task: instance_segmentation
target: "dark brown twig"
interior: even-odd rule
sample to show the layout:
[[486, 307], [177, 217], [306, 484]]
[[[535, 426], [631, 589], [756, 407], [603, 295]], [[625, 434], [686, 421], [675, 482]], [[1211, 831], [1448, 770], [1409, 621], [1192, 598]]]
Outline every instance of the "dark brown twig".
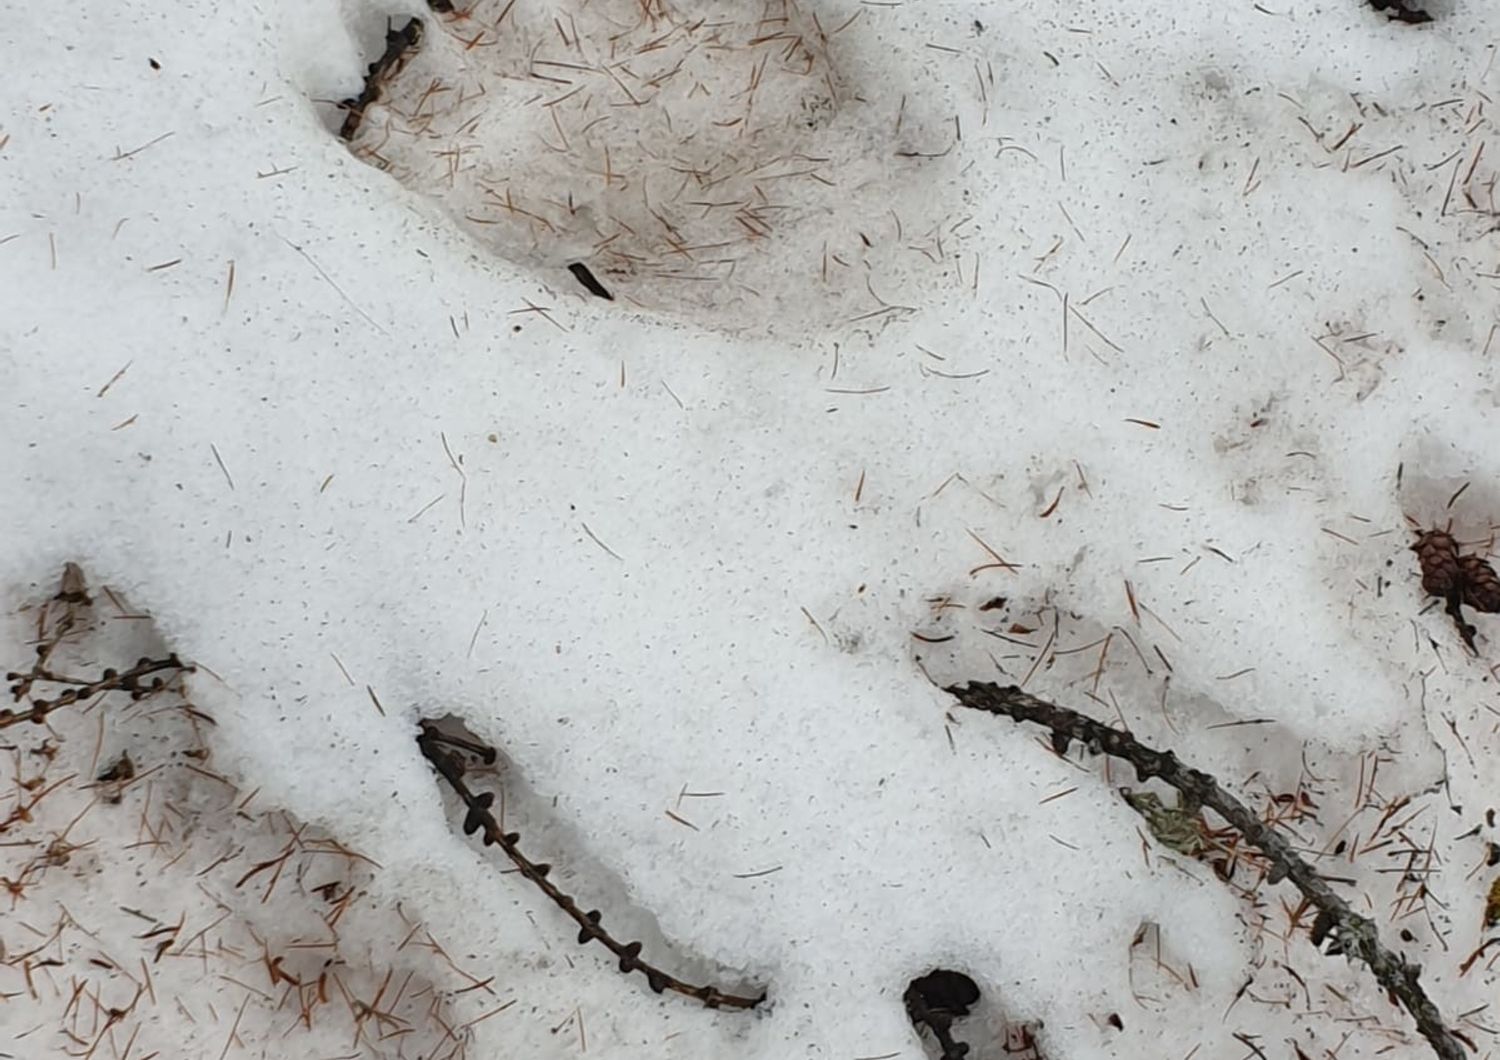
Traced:
[[141, 658], [128, 670], [105, 669], [99, 678], [86, 680], [59, 675], [38, 666], [28, 673], [8, 672], [6, 679], [19, 682], [11, 688], [16, 700], [20, 701], [34, 684], [41, 682], [71, 685], [52, 700], [31, 696], [29, 708], [19, 711], [0, 708], [0, 730], [26, 721], [42, 725], [50, 712], [110, 691], [126, 691], [136, 700], [165, 688], [165, 681], [159, 677], [144, 683], [143, 678], [163, 671], [192, 672], [194, 667], [182, 663], [174, 653], [162, 659]]
[[[10, 689], [15, 701], [19, 702], [29, 694], [33, 684], [44, 673], [52, 655], [74, 630], [92, 602], [87, 592], [85, 576], [77, 564], [67, 563], [64, 568], [59, 591], [41, 607], [38, 615], [35, 654], [31, 670], [24, 674], [16, 673], [8, 674], [6, 679], [19, 681]], [[54, 605], [61, 605], [62, 613], [55, 617]]]
[[640, 958], [641, 942], [620, 943], [602, 927], [600, 910], [584, 912], [577, 903], [549, 880], [550, 864], [532, 862], [519, 848], [520, 834], [504, 832], [490, 809], [494, 802], [494, 793], [474, 793], [464, 781], [464, 764], [457, 754], [445, 748], [454, 747], [477, 756], [487, 764], [493, 764], [498, 754], [493, 748], [475, 741], [445, 735], [432, 721], [422, 721], [417, 739], [419, 749], [468, 809], [462, 827], [467, 836], [479, 831], [486, 846], [498, 844], [524, 877], [531, 882], [579, 926], [578, 940], [581, 945], [596, 940], [616, 955], [622, 973], [640, 971], [656, 994], [668, 990], [697, 1000], [709, 1008], [753, 1009], [765, 999], [764, 992], [754, 997], [732, 994], [711, 985], [692, 985], [662, 971]]
[[1420, 968], [1383, 947], [1373, 922], [1356, 914], [1313, 868], [1299, 857], [1285, 839], [1226, 791], [1208, 774], [1181, 764], [1172, 752], [1162, 752], [1142, 745], [1130, 733], [1107, 726], [1078, 713], [1029, 695], [1016, 686], [1002, 687], [991, 683], [977, 682], [945, 689], [966, 707], [1043, 726], [1051, 732], [1052, 747], [1062, 755], [1075, 740], [1092, 752], [1106, 754], [1132, 764], [1140, 781], [1155, 777], [1178, 791], [1185, 800], [1212, 810], [1241, 833], [1270, 862], [1269, 882], [1288, 879], [1317, 911], [1310, 938], [1318, 947], [1328, 940], [1330, 954], [1341, 954], [1364, 961], [1386, 992], [1414, 1018], [1419, 1031], [1442, 1060], [1465, 1060], [1465, 1051], [1419, 983]]
[[400, 29], [386, 28], [386, 51], [368, 66], [363, 88], [358, 96], [343, 101], [341, 105], [347, 112], [339, 132], [340, 138], [346, 142], [351, 140], [358, 131], [367, 107], [379, 99], [385, 79], [404, 63], [409, 53], [420, 45], [423, 33], [423, 24], [420, 18], [410, 18]]
[[1461, 639], [1470, 653], [1477, 656], [1478, 652], [1476, 641], [1477, 628], [1465, 619], [1462, 610], [1463, 598], [1461, 592], [1456, 589], [1445, 594], [1446, 613], [1452, 618]]

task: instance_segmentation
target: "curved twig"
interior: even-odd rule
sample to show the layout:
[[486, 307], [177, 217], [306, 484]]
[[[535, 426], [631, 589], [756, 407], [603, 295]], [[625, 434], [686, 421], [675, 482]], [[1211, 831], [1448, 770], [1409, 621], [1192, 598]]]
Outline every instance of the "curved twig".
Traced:
[[362, 88], [358, 96], [344, 100], [340, 105], [347, 113], [339, 131], [339, 137], [346, 142], [352, 140], [360, 128], [366, 108], [380, 98], [385, 80], [405, 62], [408, 57], [421, 43], [423, 32], [422, 19], [413, 17], [397, 30], [387, 25], [385, 50], [375, 61], [369, 64]]
[[1129, 733], [1102, 724], [1075, 711], [1046, 702], [1013, 686], [1003, 687], [984, 681], [944, 689], [966, 707], [1041, 725], [1050, 730], [1053, 748], [1062, 755], [1075, 740], [1090, 750], [1132, 763], [1140, 780], [1157, 777], [1190, 800], [1212, 810], [1242, 834], [1270, 863], [1269, 883], [1289, 879], [1318, 912], [1310, 935], [1315, 946], [1330, 941], [1329, 953], [1339, 953], [1364, 961], [1384, 989], [1414, 1018], [1419, 1031], [1442, 1060], [1466, 1060], [1466, 1051], [1419, 984], [1420, 968], [1382, 946], [1374, 922], [1355, 913], [1311, 866], [1301, 859], [1286, 840], [1220, 786], [1211, 775], [1183, 765], [1171, 751], [1163, 752], [1144, 746]]
[[764, 992], [754, 997], [732, 994], [711, 985], [692, 985], [657, 968], [640, 958], [641, 942], [620, 943], [602, 926], [600, 910], [586, 911], [547, 878], [552, 868], [550, 864], [533, 862], [519, 850], [519, 833], [503, 831], [490, 809], [494, 802], [493, 793], [474, 793], [464, 781], [464, 766], [458, 755], [443, 746], [456, 747], [479, 757], [486, 764], [493, 764], [497, 756], [495, 749], [478, 742], [445, 735], [431, 722], [423, 720], [417, 738], [418, 748], [468, 808], [462, 827], [466, 836], [480, 831], [485, 845], [498, 845], [522, 873], [579, 926], [578, 940], [581, 945], [596, 940], [617, 956], [622, 973], [641, 972], [654, 992], [671, 991], [697, 1000], [709, 1008], [752, 1009], [766, 999]]

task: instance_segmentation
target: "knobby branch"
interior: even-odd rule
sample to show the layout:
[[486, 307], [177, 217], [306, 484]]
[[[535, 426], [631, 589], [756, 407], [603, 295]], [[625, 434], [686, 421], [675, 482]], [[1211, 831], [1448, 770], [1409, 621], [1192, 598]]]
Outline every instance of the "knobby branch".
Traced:
[[973, 682], [944, 689], [966, 707], [1042, 726], [1050, 731], [1053, 749], [1064, 755], [1075, 740], [1091, 753], [1102, 753], [1132, 764], [1140, 781], [1157, 778], [1180, 793], [1184, 804], [1209, 808], [1236, 830], [1270, 862], [1269, 883], [1289, 880], [1317, 911], [1310, 938], [1317, 947], [1329, 941], [1329, 953], [1340, 953], [1365, 963], [1383, 988], [1414, 1018], [1418, 1029], [1441, 1060], [1467, 1060], [1462, 1041], [1448, 1028], [1439, 1010], [1419, 984], [1420, 968], [1384, 947], [1372, 921], [1355, 913], [1289, 843], [1208, 774], [1183, 765], [1171, 751], [1162, 752], [1141, 744], [1130, 733], [1104, 725], [1075, 711], [1034, 697], [1015, 686], [1003, 687], [989, 682]]

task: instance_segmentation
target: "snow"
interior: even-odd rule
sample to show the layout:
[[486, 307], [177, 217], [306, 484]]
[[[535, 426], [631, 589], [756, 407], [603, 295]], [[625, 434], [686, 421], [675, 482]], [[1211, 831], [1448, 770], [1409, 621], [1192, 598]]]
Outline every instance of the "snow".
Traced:
[[[899, 997], [912, 976], [948, 964], [980, 981], [993, 1060], [1001, 1019], [1037, 1022], [1049, 1058], [1241, 1055], [1236, 1032], [1346, 1058], [1424, 1049], [1366, 974], [1286, 934], [1285, 887], [1247, 894], [1146, 839], [1118, 764], [1054, 756], [1036, 732], [958, 710], [933, 682], [1004, 680], [1119, 722], [1259, 802], [1302, 785], [1318, 792], [1319, 816], [1289, 827], [1413, 959], [1450, 1020], [1483, 1004], [1494, 975], [1458, 969], [1482, 938], [1497, 620], [1469, 659], [1440, 609], [1424, 612], [1407, 522], [1445, 522], [1482, 552], [1499, 522], [1491, 122], [1495, 17], [1478, 4], [1449, 4], [1430, 27], [1396, 26], [1354, 0], [1301, 4], [773, 3], [753, 18], [729, 3], [638, 4], [486, 1], [465, 19], [358, 4], [84, 6], [65, 24], [37, 7], [14, 11], [4, 28], [7, 114], [1, 127], [0, 588], [16, 617], [1, 647], [23, 668], [35, 609], [70, 560], [153, 621], [153, 637], [203, 668], [186, 680], [222, 785], [172, 764], [160, 778], [194, 808], [178, 859], [130, 844], [146, 785], [83, 818], [98, 873], [55, 866], [15, 912], [44, 937], [66, 908], [114, 953], [115, 972], [87, 964], [88, 937], [64, 932], [66, 968], [0, 972], [0, 1056], [62, 1056], [71, 975], [122, 993], [156, 946], [118, 906], [224, 927], [213, 958], [182, 946], [156, 965], [154, 1003], [102, 1032], [114, 1052], [241, 1055], [740, 1057], [923, 1056]], [[414, 743], [416, 719], [453, 714], [504, 753], [503, 789], [525, 846], [664, 967], [770, 993], [757, 1013], [707, 1012], [620, 974], [494, 853], [471, 841]], [[301, 1027], [248, 931], [274, 945], [303, 939], [313, 873], [264, 903], [243, 874], [281, 849], [293, 819], [367, 857], [348, 868], [359, 906], [337, 930], [349, 988], [368, 1002], [389, 967], [428, 986], [452, 1028], [514, 999], [515, 1006], [445, 1037], [423, 996], [384, 1037], [333, 1003]], [[351, 146], [333, 135], [390, 16], [423, 18], [426, 38]], [[150, 713], [54, 715], [64, 774], [89, 775], [97, 734], [162, 753]], [[136, 657], [140, 623], [101, 605], [77, 665]], [[593, 67], [580, 94], [535, 76], [537, 59]], [[402, 940], [419, 922], [485, 990]], [[599, 66], [625, 77], [683, 71], [627, 105]], [[35, 835], [63, 828], [94, 796], [56, 797]], [[9, 729], [18, 777], [33, 775], [38, 731]], [[562, 266], [582, 257], [617, 297], [592, 299]], [[811, 158], [818, 172], [764, 186], [760, 173]], [[1439, 864], [1414, 867], [1391, 854], [1432, 841]], [[741, 86], [757, 75], [766, 92], [737, 127]], [[758, 43], [762, 24], [802, 35], [796, 47]], [[755, 233], [700, 204], [721, 193]], [[662, 37], [641, 68], [608, 65]], [[465, 88], [420, 105], [435, 76]], [[7, 922], [6, 953], [40, 942]], [[225, 809], [254, 792], [256, 825]], [[722, 185], [691, 176], [725, 155]], [[1431, 902], [1396, 901], [1424, 879]]]

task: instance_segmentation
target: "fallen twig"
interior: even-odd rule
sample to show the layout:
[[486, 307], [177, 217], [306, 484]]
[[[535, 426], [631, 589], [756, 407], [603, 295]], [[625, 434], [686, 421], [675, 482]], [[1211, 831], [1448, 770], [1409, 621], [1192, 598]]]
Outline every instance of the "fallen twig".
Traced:
[[162, 671], [192, 672], [193, 667], [182, 663], [175, 653], [161, 659], [142, 658], [131, 668], [122, 672], [106, 668], [98, 678], [89, 680], [66, 677], [38, 667], [27, 673], [9, 672], [5, 678], [18, 681], [11, 689], [18, 702], [24, 695], [23, 688], [28, 690], [37, 682], [72, 685], [52, 700], [31, 696], [29, 708], [19, 711], [0, 708], [0, 729], [29, 721], [38, 724], [44, 723], [48, 715], [55, 710], [112, 691], [126, 691], [136, 700], [165, 688], [165, 682], [160, 676], [144, 683], [143, 678]]
[[599, 910], [584, 912], [572, 898], [548, 880], [551, 865], [533, 862], [519, 850], [519, 833], [503, 831], [490, 809], [494, 802], [494, 793], [474, 793], [465, 782], [463, 760], [449, 746], [477, 756], [486, 764], [493, 764], [498, 756], [495, 749], [474, 740], [445, 735], [434, 722], [423, 720], [417, 738], [419, 749], [468, 808], [462, 828], [466, 835], [481, 831], [484, 845], [499, 845], [519, 871], [579, 926], [578, 941], [582, 944], [597, 940], [616, 956], [623, 973], [643, 972], [651, 989], [658, 994], [666, 990], [696, 999], [709, 1008], [750, 1009], [760, 1004], [766, 996], [763, 992], [755, 997], [732, 994], [711, 985], [692, 985], [662, 971], [640, 958], [641, 942], [620, 943], [603, 928]]
[[367, 106], [379, 99], [385, 78], [401, 66], [410, 52], [419, 46], [423, 33], [422, 19], [413, 17], [398, 29], [386, 28], [386, 51], [368, 66], [363, 88], [358, 96], [342, 101], [341, 106], [348, 111], [338, 134], [346, 142], [352, 140], [359, 129]]
[[1374, 922], [1355, 913], [1316, 871], [1298, 856], [1289, 843], [1233, 796], [1224, 791], [1210, 774], [1182, 765], [1171, 751], [1163, 752], [1142, 745], [1130, 733], [1104, 725], [1077, 712], [1039, 699], [1014, 686], [1002, 687], [985, 681], [946, 688], [963, 706], [1043, 726], [1050, 731], [1053, 749], [1063, 755], [1074, 740], [1092, 752], [1106, 754], [1133, 764], [1140, 781], [1156, 777], [1179, 792], [1184, 801], [1211, 809], [1243, 835], [1270, 863], [1268, 879], [1273, 884], [1287, 878], [1318, 911], [1310, 932], [1314, 946], [1329, 941], [1328, 954], [1341, 954], [1364, 961], [1386, 992], [1414, 1018], [1418, 1029], [1441, 1060], [1465, 1060], [1467, 1054], [1419, 983], [1420, 968], [1382, 946]]

